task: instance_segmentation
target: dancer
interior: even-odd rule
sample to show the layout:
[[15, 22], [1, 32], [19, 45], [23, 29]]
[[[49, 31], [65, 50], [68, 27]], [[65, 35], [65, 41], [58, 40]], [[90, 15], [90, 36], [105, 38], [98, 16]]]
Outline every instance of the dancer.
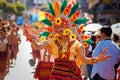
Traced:
[[8, 27], [6, 23], [5, 25], [3, 21], [1, 22], [2, 24], [0, 27], [0, 80], [4, 80], [5, 77], [9, 70], [9, 58], [8, 57], [10, 49], [9, 48], [9, 44], [8, 35], [9, 37], [8, 32]]
[[[45, 18], [43, 15], [41, 21], [50, 27], [50, 29], [52, 28], [51, 32], [50, 32], [46, 30], [42, 33], [41, 34], [40, 36], [44, 36], [49, 35], [47, 36], [54, 35], [44, 43], [42, 44], [36, 44], [35, 35], [31, 35], [33, 39], [32, 38], [32, 43], [33, 47], [37, 50], [45, 49], [52, 50], [54, 58], [54, 64], [51, 72], [50, 79], [51, 80], [59, 80], [57, 79], [64, 80], [68, 80], [66, 79], [75, 80], [82, 80], [80, 69], [81, 62], [82, 63], [94, 64], [99, 62], [104, 61], [110, 58], [110, 55], [105, 55], [106, 50], [107, 50], [106, 48], [102, 50], [101, 49], [101, 53], [98, 57], [94, 57], [90, 58], [85, 57], [84, 53], [84, 49], [82, 43], [81, 36], [81, 34], [80, 34], [83, 28], [83, 27], [82, 23], [86, 23], [87, 21], [87, 19], [82, 18], [78, 18], [80, 11], [77, 11], [77, 9], [79, 5], [79, 3], [78, 3], [73, 6], [71, 4], [67, 4], [67, 0], [64, 0], [60, 8], [60, 3], [55, 0], [54, 0], [53, 3], [54, 4], [48, 3], [49, 5], [50, 13], [46, 12], [45, 14]], [[50, 34], [44, 34], [44, 32], [48, 32]], [[80, 40], [81, 42], [79, 42]]]

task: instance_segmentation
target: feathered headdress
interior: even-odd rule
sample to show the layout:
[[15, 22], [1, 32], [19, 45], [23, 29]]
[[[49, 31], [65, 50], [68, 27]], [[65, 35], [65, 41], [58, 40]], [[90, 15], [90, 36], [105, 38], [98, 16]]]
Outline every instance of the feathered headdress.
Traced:
[[[52, 4], [49, 2], [48, 3], [49, 8], [49, 12], [43, 12], [40, 14], [40, 18], [39, 20], [45, 24], [49, 26], [46, 27], [46, 31], [51, 33], [51, 32], [55, 34], [56, 33], [58, 32], [54, 29], [57, 27], [63, 24], [64, 24], [65, 30], [66, 28], [73, 32], [79, 39], [78, 33], [79, 35], [82, 31], [84, 27], [84, 24], [89, 20], [85, 18], [80, 18], [79, 16], [81, 12], [82, 11], [78, 10], [79, 6], [79, 3], [76, 3], [76, 4], [72, 6], [72, 4], [69, 4], [67, 0], [64, 0], [61, 5], [57, 0], [54, 0]], [[66, 29], [65, 31], [62, 33], [65, 33]]]

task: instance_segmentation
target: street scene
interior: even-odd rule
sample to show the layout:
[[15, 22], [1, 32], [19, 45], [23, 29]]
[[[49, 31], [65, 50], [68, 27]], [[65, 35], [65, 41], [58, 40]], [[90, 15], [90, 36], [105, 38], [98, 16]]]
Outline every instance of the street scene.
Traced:
[[19, 51], [17, 56], [17, 60], [16, 60], [15, 64], [11, 65], [10, 68], [9, 73], [7, 73], [7, 77], [6, 75], [5, 80], [34, 80], [36, 79], [33, 79], [33, 75], [35, 70], [34, 63], [33, 64], [30, 60], [32, 59], [32, 54], [29, 54], [33, 51], [32, 50], [30, 46], [30, 43], [28, 42], [26, 42], [26, 38], [23, 34], [21, 30], [20, 32], [21, 38], [21, 44], [19, 46]]
[[0, 80], [120, 80], [120, 0], [0, 0]]

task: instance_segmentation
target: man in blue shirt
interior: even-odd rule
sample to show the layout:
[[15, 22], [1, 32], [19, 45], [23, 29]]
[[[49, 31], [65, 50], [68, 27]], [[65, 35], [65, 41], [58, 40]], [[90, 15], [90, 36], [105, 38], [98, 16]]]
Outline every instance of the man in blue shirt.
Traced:
[[33, 14], [32, 13], [31, 18], [29, 22], [31, 24], [37, 21], [38, 21], [39, 17], [39, 14]]
[[96, 47], [93, 52], [92, 57], [97, 57], [102, 50], [102, 48], [103, 50], [106, 46], [108, 49], [106, 53], [107, 56], [107, 54], [111, 54], [111, 55], [110, 59], [106, 60], [107, 61], [97, 63], [93, 65], [93, 67], [92, 71], [91, 76], [93, 79], [94, 80], [115, 80], [115, 73], [114, 66], [117, 62], [118, 61], [118, 57], [120, 54], [120, 49], [117, 45], [116, 43], [115, 43], [111, 40], [112, 30], [110, 27], [102, 27], [100, 30], [101, 37], [102, 41], [100, 42], [99, 43]]
[[22, 26], [23, 22], [24, 24], [24, 20], [23, 16], [18, 16], [17, 21], [18, 22], [16, 22], [18, 26]]

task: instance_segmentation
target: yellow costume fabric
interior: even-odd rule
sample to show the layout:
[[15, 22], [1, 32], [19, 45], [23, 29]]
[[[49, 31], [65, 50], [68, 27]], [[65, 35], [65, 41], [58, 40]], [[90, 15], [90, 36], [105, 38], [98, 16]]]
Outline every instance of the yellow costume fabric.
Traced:
[[70, 60], [74, 60], [75, 55], [76, 57], [76, 59], [75, 60], [78, 67], [81, 67], [79, 66], [83, 63], [82, 62], [79, 55], [81, 54], [76, 51], [83, 45], [77, 40], [76, 39], [74, 43], [70, 48]]
[[[77, 40], [74, 40], [74, 42], [70, 48], [70, 55], [69, 60], [75, 60], [78, 67], [80, 67], [80, 66], [82, 63], [80, 59], [80, 58], [79, 54], [81, 54], [76, 51], [83, 45]], [[58, 47], [57, 46], [51, 38], [48, 42], [52, 51], [53, 51], [53, 54], [54, 58], [59, 58]], [[75, 58], [76, 55], [76, 60]]]
[[57, 46], [52, 39], [49, 39], [48, 42], [50, 46], [51, 51], [52, 50], [54, 58], [58, 58], [59, 56], [58, 51], [58, 47]]

